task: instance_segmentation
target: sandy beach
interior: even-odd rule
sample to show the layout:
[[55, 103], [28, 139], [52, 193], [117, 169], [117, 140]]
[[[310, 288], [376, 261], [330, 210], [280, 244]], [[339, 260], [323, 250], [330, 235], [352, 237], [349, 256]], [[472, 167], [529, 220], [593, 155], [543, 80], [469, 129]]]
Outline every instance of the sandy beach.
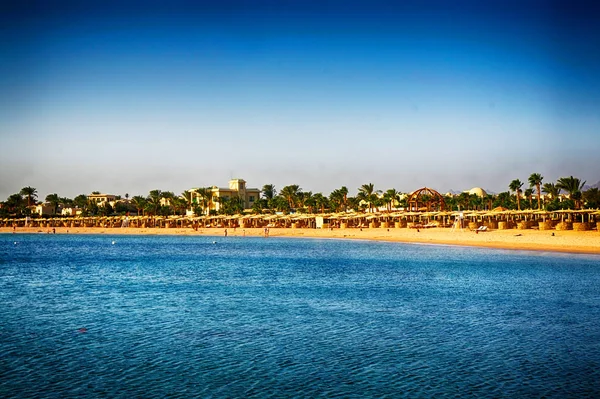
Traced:
[[[323, 229], [269, 228], [269, 237], [327, 238], [339, 239], [377, 240], [395, 242], [485, 247], [515, 250], [527, 250], [577, 253], [600, 254], [600, 231], [576, 231], [498, 230], [476, 233], [467, 229], [457, 230], [447, 228], [415, 229], [377, 228]], [[82, 228], [56, 227], [56, 234], [95, 234], [118, 235], [177, 235], [225, 237], [225, 228], [206, 228], [196, 231], [191, 228]], [[228, 237], [264, 236], [264, 228], [228, 228], [227, 233]], [[18, 227], [14, 234], [32, 233], [45, 234], [52, 233], [51, 229], [34, 227], [30, 228]], [[0, 233], [13, 234], [13, 228], [2, 227]]]

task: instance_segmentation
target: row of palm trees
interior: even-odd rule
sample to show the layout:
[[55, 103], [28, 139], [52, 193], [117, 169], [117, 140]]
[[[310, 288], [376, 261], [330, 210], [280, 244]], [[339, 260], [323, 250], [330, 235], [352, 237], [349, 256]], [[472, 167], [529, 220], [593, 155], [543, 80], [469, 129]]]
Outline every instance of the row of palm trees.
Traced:
[[[533, 208], [550, 210], [574, 208], [578, 209], [585, 204], [589, 208], [596, 208], [600, 206], [600, 194], [597, 188], [591, 188], [583, 192], [584, 182], [573, 176], [559, 178], [555, 183], [544, 183], [542, 174], [534, 173], [528, 177], [529, 188], [523, 190], [523, 183], [518, 179], [511, 181], [508, 187], [510, 191], [483, 197], [467, 193], [444, 197], [447, 210], [492, 209], [499, 206], [509, 209]], [[219, 202], [219, 213], [228, 214], [242, 213], [244, 209], [244, 199], [237, 197], [223, 199], [214, 195], [211, 187], [206, 187], [182, 192], [180, 196], [169, 191], [151, 190], [147, 196], [136, 195], [129, 200], [129, 194], [125, 194], [125, 200], [118, 196], [114, 209], [109, 203], [102, 206], [88, 200], [87, 196], [82, 194], [72, 199], [59, 196], [55, 193], [46, 195], [45, 199], [55, 214], [59, 206], [80, 208], [85, 216], [120, 214], [132, 212], [142, 215], [158, 215], [185, 214], [187, 210], [193, 210], [196, 215], [216, 214], [215, 203]], [[389, 212], [399, 208], [407, 208], [407, 196], [396, 189], [377, 190], [372, 183], [366, 183], [359, 187], [355, 196], [350, 196], [346, 186], [335, 189], [327, 196], [309, 191], [304, 191], [296, 184], [285, 186], [278, 192], [273, 184], [267, 184], [262, 187], [261, 198], [255, 201], [252, 211], [256, 213], [290, 212], [294, 211], [314, 213], [337, 212], [351, 210], [371, 212], [384, 209]], [[18, 193], [9, 196], [0, 209], [1, 216], [30, 214], [29, 207], [37, 203], [38, 196], [37, 189], [27, 186]], [[566, 193], [567, 200], [560, 199], [561, 191]]]
[[[530, 187], [523, 192], [523, 184], [518, 179], [514, 180], [509, 184], [509, 188], [515, 195], [511, 195], [510, 191], [482, 197], [464, 192], [456, 196], [444, 196], [446, 208], [450, 210], [481, 209], [492, 209], [498, 207], [521, 210], [523, 204], [529, 209], [533, 209], [537, 205], [537, 209], [545, 208], [549, 210], [566, 209], [580, 209], [584, 200], [589, 208], [600, 208], [600, 194], [598, 188], [591, 188], [583, 192], [584, 183], [578, 178], [572, 176], [559, 178], [556, 183], [543, 183], [543, 176], [538, 173], [534, 173], [529, 176], [528, 180]], [[348, 209], [373, 211], [385, 208], [388, 212], [395, 208], [407, 208], [407, 195], [400, 192], [393, 188], [386, 191], [376, 190], [371, 182], [360, 186], [355, 197], [348, 196], [349, 192], [345, 186], [332, 191], [329, 197], [324, 197], [321, 193], [303, 192], [298, 185], [284, 186], [277, 196], [275, 188], [271, 183], [262, 187], [263, 200], [255, 204], [254, 212], [275, 211], [286, 211], [304, 209], [310, 212], [316, 209], [322, 212], [326, 210], [333, 212], [345, 211]], [[566, 192], [567, 200], [560, 198], [561, 192]], [[533, 199], [534, 188], [537, 193], [535, 203]], [[428, 202], [426, 197], [423, 202]]]
[[[583, 188], [586, 182], [572, 176], [559, 178], [556, 183], [545, 183], [542, 187], [543, 177], [540, 173], [533, 173], [528, 177], [529, 188], [524, 191], [522, 189], [523, 183], [518, 179], [513, 180], [509, 185], [509, 189], [516, 194], [517, 209], [521, 210], [521, 200], [522, 194], [531, 201], [534, 186], [537, 192], [537, 208], [542, 210], [542, 192], [554, 200], [558, 199], [561, 191], [567, 192], [567, 198], [573, 201], [575, 209], [579, 209], [584, 198]], [[594, 200], [598, 192], [598, 188], [590, 188], [585, 197], [589, 198], [588, 202], [598, 203]]]
[[140, 215], [166, 215], [177, 214], [181, 215], [186, 214], [186, 210], [192, 210], [196, 215], [209, 214], [210, 210], [214, 208], [214, 204], [219, 203], [221, 212], [229, 214], [242, 213], [244, 210], [244, 201], [239, 197], [228, 198], [215, 196], [211, 187], [196, 188], [198, 189], [184, 191], [178, 196], [169, 191], [151, 190], [148, 196], [133, 196], [130, 203], [135, 207], [136, 212]]
[[350, 198], [348, 188], [344, 186], [334, 190], [327, 196], [309, 191], [304, 191], [297, 185], [289, 185], [282, 188], [278, 195], [274, 185], [270, 184], [264, 185], [261, 191], [263, 197], [254, 204], [253, 211], [257, 213], [278, 211], [283, 212], [305, 210], [309, 213], [330, 211], [337, 212], [363, 208], [372, 212], [375, 208], [386, 207], [389, 211], [402, 201], [401, 193], [395, 189], [391, 189], [382, 194], [382, 190], [376, 190], [371, 182], [360, 187], [356, 196]]
[[[7, 213], [27, 213], [26, 210], [33, 205], [36, 205], [38, 196], [37, 189], [29, 186], [22, 188], [20, 192], [9, 196], [6, 201], [2, 202], [2, 209]], [[70, 205], [74, 204], [74, 200], [59, 197], [56, 193], [48, 194], [45, 198], [45, 202], [51, 205], [53, 209], [54, 214], [60, 205]], [[83, 196], [86, 202], [88, 197]]]

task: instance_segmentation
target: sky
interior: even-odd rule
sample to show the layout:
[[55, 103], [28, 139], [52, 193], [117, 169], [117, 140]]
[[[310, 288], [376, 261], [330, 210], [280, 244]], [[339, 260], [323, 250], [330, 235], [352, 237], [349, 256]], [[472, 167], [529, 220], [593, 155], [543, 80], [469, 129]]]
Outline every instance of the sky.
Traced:
[[373, 183], [376, 189], [408, 192], [426, 186], [443, 192], [481, 187], [494, 192], [506, 191], [513, 178], [526, 183], [531, 173], [541, 173], [546, 183], [571, 174], [594, 185], [600, 178], [600, 11], [584, 1], [426, 1], [225, 1], [114, 2], [66, 1], [0, 5], [0, 201], [26, 186], [36, 187], [41, 200], [51, 193], [70, 198], [95, 191], [119, 195], [147, 195], [153, 188], [178, 193], [193, 187], [226, 186], [231, 178], [245, 178], [249, 187], [298, 185], [305, 191], [328, 193], [345, 185], [353, 195], [362, 184]]

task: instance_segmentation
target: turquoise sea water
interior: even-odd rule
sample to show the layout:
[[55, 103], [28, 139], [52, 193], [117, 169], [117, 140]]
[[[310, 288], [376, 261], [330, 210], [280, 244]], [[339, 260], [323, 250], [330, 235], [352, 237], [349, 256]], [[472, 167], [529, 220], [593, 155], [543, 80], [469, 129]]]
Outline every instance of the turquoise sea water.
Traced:
[[324, 398], [373, 397], [582, 398], [600, 397], [600, 257], [391, 243], [305, 239], [219, 237], [18, 235], [0, 234], [0, 398], [167, 398]]

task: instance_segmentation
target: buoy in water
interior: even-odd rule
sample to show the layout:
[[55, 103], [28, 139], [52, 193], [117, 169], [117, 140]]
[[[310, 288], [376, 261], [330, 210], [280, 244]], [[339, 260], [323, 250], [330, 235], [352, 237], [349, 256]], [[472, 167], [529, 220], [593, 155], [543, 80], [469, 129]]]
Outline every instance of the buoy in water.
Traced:
[[112, 245], [115, 245], [115, 241], [112, 241]]

